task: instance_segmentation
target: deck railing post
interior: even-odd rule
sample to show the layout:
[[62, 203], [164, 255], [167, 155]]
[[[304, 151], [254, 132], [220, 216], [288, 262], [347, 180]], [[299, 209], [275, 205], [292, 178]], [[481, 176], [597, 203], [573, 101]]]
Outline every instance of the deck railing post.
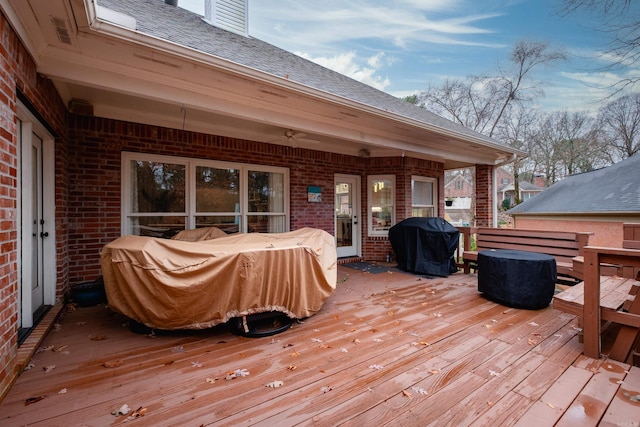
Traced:
[[587, 247], [584, 251], [584, 307], [583, 322], [584, 352], [585, 356], [592, 358], [600, 358], [600, 326], [601, 322], [600, 309], [600, 264], [598, 251]]

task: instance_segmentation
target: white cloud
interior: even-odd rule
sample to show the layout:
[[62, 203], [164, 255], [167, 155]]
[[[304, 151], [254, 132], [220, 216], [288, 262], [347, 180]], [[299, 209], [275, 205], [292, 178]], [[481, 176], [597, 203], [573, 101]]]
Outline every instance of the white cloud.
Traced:
[[[339, 54], [331, 57], [314, 57], [306, 53], [296, 53], [300, 56], [344, 75], [371, 86], [380, 90], [385, 90], [391, 83], [389, 78], [376, 75], [380, 67], [384, 53], [380, 52], [368, 58], [359, 59], [354, 51]], [[367, 64], [368, 66], [362, 65]]]
[[305, 2], [289, 0], [275, 2], [255, 1], [250, 4], [250, 26], [252, 35], [290, 50], [314, 50], [319, 47], [368, 40], [376, 40], [386, 43], [391, 42], [404, 50], [425, 43], [476, 46], [502, 47], [492, 43], [487, 43], [476, 36], [492, 32], [479, 24], [483, 21], [499, 16], [495, 14], [472, 14], [451, 16], [450, 13], [457, 2], [440, 0], [432, 1], [404, 0], [401, 4], [378, 1], [351, 1], [347, 3], [336, 0], [326, 0], [322, 2], [314, 2], [312, 6]]

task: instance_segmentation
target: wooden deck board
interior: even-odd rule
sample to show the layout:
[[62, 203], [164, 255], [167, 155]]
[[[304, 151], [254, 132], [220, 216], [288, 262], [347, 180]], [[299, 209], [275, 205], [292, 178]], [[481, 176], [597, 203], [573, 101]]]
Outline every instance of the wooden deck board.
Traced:
[[[187, 425], [429, 425], [474, 425], [508, 425], [549, 411], [539, 407], [567, 377], [591, 378], [606, 367], [605, 362], [581, 357], [582, 345], [577, 340], [576, 317], [550, 308], [532, 311], [504, 307], [482, 298], [477, 291], [476, 276], [457, 274], [447, 278], [429, 279], [398, 272], [371, 274], [339, 266], [339, 287], [319, 313], [277, 336], [255, 339], [234, 336], [223, 326], [206, 331], [181, 331], [149, 337], [128, 332], [123, 318], [103, 307], [83, 308], [64, 313], [58, 330], [50, 331], [32, 362], [36, 366], [22, 374], [0, 406], [0, 425], [119, 425], [125, 420], [110, 413], [123, 405], [148, 408], [145, 416], [130, 424], [138, 426]], [[633, 415], [640, 420], [640, 408], [623, 395], [640, 391], [640, 375], [636, 367], [623, 374], [625, 385], [614, 384], [619, 376], [600, 376], [613, 382], [601, 388], [602, 380], [588, 379], [562, 408], [552, 419], [563, 421], [564, 411], [596, 398], [604, 418], [614, 423]], [[226, 381], [225, 374], [236, 369], [248, 369], [249, 376]], [[34, 404], [24, 405], [29, 397], [47, 396]], [[277, 389], [265, 386], [276, 379], [285, 383]], [[103, 362], [123, 361], [121, 366], [105, 368]], [[626, 417], [611, 414], [614, 407]], [[42, 368], [54, 365], [49, 373]], [[213, 384], [207, 378], [218, 378]]]

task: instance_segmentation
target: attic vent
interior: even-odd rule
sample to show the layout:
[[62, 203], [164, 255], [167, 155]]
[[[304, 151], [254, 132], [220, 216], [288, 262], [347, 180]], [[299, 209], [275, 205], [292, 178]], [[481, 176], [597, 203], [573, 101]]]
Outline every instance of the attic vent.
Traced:
[[242, 35], [247, 36], [248, 18], [247, 12], [248, 4], [248, 0], [205, 0], [205, 21], [217, 27]]
[[72, 41], [70, 33], [68, 29], [66, 20], [62, 18], [51, 16], [51, 20], [54, 26], [59, 41], [65, 44], [72, 45]]

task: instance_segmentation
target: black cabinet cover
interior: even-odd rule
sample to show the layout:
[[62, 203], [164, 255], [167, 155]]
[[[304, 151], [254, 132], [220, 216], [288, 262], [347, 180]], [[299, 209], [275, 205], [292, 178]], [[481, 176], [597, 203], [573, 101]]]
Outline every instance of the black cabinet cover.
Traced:
[[396, 256], [397, 264], [400, 269], [414, 273], [445, 277], [457, 271], [454, 255], [459, 239], [459, 230], [444, 219], [437, 217], [413, 217], [406, 219], [391, 227], [389, 231], [389, 239]]

